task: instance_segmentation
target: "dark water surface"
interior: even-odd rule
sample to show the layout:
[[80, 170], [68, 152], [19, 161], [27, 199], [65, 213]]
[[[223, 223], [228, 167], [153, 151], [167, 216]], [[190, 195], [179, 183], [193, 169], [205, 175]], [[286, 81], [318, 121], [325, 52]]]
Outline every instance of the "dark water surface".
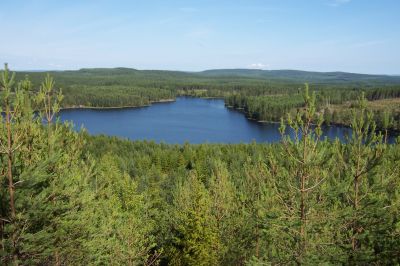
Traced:
[[[153, 140], [157, 142], [176, 143], [183, 143], [187, 141], [191, 143], [248, 143], [254, 140], [258, 142], [276, 142], [280, 140], [279, 123], [258, 123], [247, 119], [243, 114], [225, 107], [222, 99], [204, 99], [179, 97], [175, 102], [163, 103], [156, 103], [149, 107], [116, 109], [77, 109], [63, 110], [60, 115], [62, 121], [73, 121], [77, 130], [83, 125], [90, 134], [103, 134], [128, 138], [132, 140]], [[338, 137], [343, 140], [345, 135], [351, 132], [350, 128], [336, 126], [324, 127], [324, 135], [330, 138]]]

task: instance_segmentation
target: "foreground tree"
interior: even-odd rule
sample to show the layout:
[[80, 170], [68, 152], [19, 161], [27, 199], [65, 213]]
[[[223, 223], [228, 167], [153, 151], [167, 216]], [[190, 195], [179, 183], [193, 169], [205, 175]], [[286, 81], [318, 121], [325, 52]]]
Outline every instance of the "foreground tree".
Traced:
[[94, 176], [90, 180], [92, 186], [91, 191], [88, 195], [89, 199], [84, 205], [81, 219], [85, 219], [85, 225], [82, 229], [86, 230], [87, 237], [83, 245], [87, 252], [84, 261], [89, 264], [130, 265], [146, 264], [154, 243], [154, 238], [151, 234], [154, 225], [151, 219], [146, 215], [147, 211], [147, 207], [143, 199], [143, 195], [139, 194], [135, 182], [127, 175], [123, 175], [116, 166], [112, 157], [105, 155], [96, 165], [96, 171]]
[[0, 76], [0, 88], [3, 94], [3, 100], [0, 112], [3, 113], [3, 107], [5, 110], [5, 115], [0, 117], [2, 123], [1, 124], [0, 153], [6, 156], [5, 157], [6, 167], [1, 170], [6, 173], [8, 185], [8, 194], [9, 208], [2, 216], [2, 223], [7, 222], [6, 226], [2, 226], [3, 231], [8, 229], [11, 236], [11, 252], [13, 259], [15, 265], [18, 259], [18, 246], [17, 211], [15, 205], [15, 185], [18, 182], [14, 172], [15, 164], [15, 155], [18, 149], [20, 149], [20, 137], [21, 135], [20, 128], [16, 126], [14, 122], [21, 116], [21, 102], [17, 101], [22, 97], [21, 90], [13, 88], [15, 81], [15, 74], [10, 74], [7, 63], [5, 67]]
[[399, 253], [398, 242], [395, 236], [399, 234], [398, 227], [399, 221], [396, 217], [400, 209], [398, 202], [397, 192], [399, 188], [399, 182], [395, 180], [400, 176], [397, 165], [399, 159], [393, 156], [391, 162], [385, 159], [388, 155], [386, 137], [377, 132], [372, 112], [367, 112], [365, 96], [361, 95], [357, 106], [353, 109], [352, 134], [346, 145], [337, 143], [336, 147], [338, 158], [338, 179], [342, 190], [338, 196], [340, 200], [340, 215], [336, 221], [343, 221], [337, 228], [342, 228], [343, 237], [340, 246], [344, 248], [343, 261], [350, 261], [354, 263], [396, 264], [396, 257]]
[[208, 192], [195, 173], [191, 173], [188, 179], [181, 184], [177, 186], [174, 196], [173, 208], [171, 218], [172, 222], [171, 227], [171, 245], [168, 250], [171, 265], [216, 265], [218, 261], [217, 250], [219, 250], [220, 241], [218, 237], [217, 222], [215, 218], [212, 214], [212, 201]]
[[[73, 131], [71, 125], [61, 124], [55, 120], [63, 95], [54, 91], [54, 83], [49, 75], [43, 84], [38, 97], [31, 90], [31, 83], [26, 79], [15, 85], [7, 67], [1, 74], [2, 106], [5, 110], [5, 117], [1, 116], [0, 130], [1, 194], [1, 257], [0, 264], [52, 264], [56, 265], [90, 263], [98, 262], [107, 263], [114, 261], [125, 264], [147, 264], [152, 244], [152, 237], [149, 232], [153, 224], [147, 217], [141, 194], [137, 192], [135, 183], [127, 176], [114, 167], [112, 160], [96, 162], [83, 149], [85, 135]], [[108, 243], [106, 251], [102, 250], [101, 241]], [[112, 258], [111, 253], [118, 253], [117, 258]], [[32, 107], [36, 107], [40, 114], [35, 113]], [[96, 230], [103, 230], [100, 235]], [[96, 243], [95, 249], [91, 243]], [[151, 263], [157, 262], [152, 258]]]
[[[294, 261], [298, 264], [307, 264], [317, 257], [321, 258], [323, 252], [327, 252], [322, 247], [323, 243], [327, 240], [326, 231], [323, 227], [328, 212], [325, 208], [324, 183], [328, 177], [328, 163], [330, 156], [327, 146], [327, 142], [320, 141], [321, 134], [322, 116], [316, 113], [315, 94], [310, 95], [307, 83], [304, 93], [305, 107], [299, 110], [294, 120], [289, 114], [287, 121], [290, 128], [288, 136], [285, 122], [281, 123], [282, 144], [281, 165], [275, 178], [275, 186], [280, 205], [281, 212], [278, 219], [279, 223], [275, 223], [281, 235], [280, 240], [286, 241], [280, 246], [284, 249], [288, 248], [285, 253], [279, 252], [278, 259], [284, 262]], [[311, 123], [317, 121], [315, 126]], [[284, 254], [290, 254], [288, 258]]]

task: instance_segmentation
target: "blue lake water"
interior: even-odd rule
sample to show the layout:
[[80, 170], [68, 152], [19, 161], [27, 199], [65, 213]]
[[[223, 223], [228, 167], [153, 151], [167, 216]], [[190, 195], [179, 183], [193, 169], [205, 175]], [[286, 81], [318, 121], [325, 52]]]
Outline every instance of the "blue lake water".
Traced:
[[[248, 120], [242, 113], [225, 107], [222, 99], [206, 99], [179, 97], [175, 102], [161, 103], [156, 103], [148, 107], [117, 109], [75, 109], [63, 110], [60, 114], [61, 121], [73, 121], [77, 130], [83, 125], [91, 135], [102, 134], [127, 138], [133, 140], [153, 140], [157, 142], [174, 143], [182, 143], [186, 142], [195, 143], [248, 143], [253, 141], [260, 142], [278, 142], [281, 138], [279, 131], [279, 123], [260, 123]], [[335, 126], [323, 127], [324, 135], [332, 139], [336, 137], [343, 140], [345, 135], [350, 134], [351, 130], [345, 127]]]

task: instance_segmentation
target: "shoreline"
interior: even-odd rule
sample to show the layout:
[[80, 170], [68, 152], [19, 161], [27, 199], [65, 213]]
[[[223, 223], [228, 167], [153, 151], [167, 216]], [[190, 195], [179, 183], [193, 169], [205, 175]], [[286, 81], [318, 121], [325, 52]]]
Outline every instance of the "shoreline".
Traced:
[[[282, 122], [278, 121], [259, 120], [247, 116], [247, 115], [244, 111], [243, 112], [244, 108], [235, 108], [232, 106], [228, 106], [226, 105], [227, 108], [230, 109], [234, 110], [244, 115], [248, 120], [263, 124], [266, 123], [279, 124]], [[332, 126], [330, 125], [337, 126], [351, 128], [351, 127], [352, 126], [341, 123], [330, 122], [330, 124], [323, 123], [322, 126]], [[312, 125], [316, 125], [315, 123], [311, 123]]]
[[200, 96], [188, 95], [182, 94], [184, 95], [178, 95], [178, 97], [196, 98], [203, 99], [217, 99], [222, 100], [226, 99], [224, 97], [210, 96]]
[[[245, 109], [241, 108], [235, 108], [232, 106], [225, 105], [227, 108], [238, 112], [244, 115], [247, 120], [262, 124], [270, 123], [273, 124], [279, 124], [282, 122], [278, 121], [256, 120], [256, 119], [247, 116], [247, 115], [243, 110]], [[351, 129], [352, 128], [351, 125], [345, 124], [344, 123], [330, 122], [329, 124], [323, 123], [322, 126], [331, 126], [342, 127]], [[400, 130], [391, 129], [387, 129], [388, 133], [396, 135], [400, 135]], [[376, 128], [377, 132], [385, 133], [384, 132], [385, 130], [378, 127]], [[315, 125], [315, 123], [312, 123], [312, 125]]]
[[[175, 98], [165, 99], [161, 99], [157, 101], [151, 101], [150, 104], [135, 106], [119, 106], [103, 107], [83, 106], [85, 105], [64, 107], [60, 108], [60, 110], [88, 109], [89, 110], [103, 110], [124, 109], [141, 108], [145, 107], [149, 107], [153, 104], [162, 103], [168, 103], [175, 102], [178, 97], [198, 98], [207, 99], [225, 99], [220, 97], [199, 97], [187, 95], [182, 95]], [[244, 115], [247, 120], [262, 124], [270, 123], [275, 124], [280, 124], [280, 121], [257, 120], [253, 118], [247, 116], [243, 109], [244, 108], [236, 108], [232, 106], [225, 105], [226, 108], [236, 111]], [[351, 126], [346, 124], [340, 123], [331, 122], [330, 124], [323, 123], [323, 126], [336, 126], [340, 127], [351, 128]], [[396, 130], [390, 129], [387, 133], [396, 134], [400, 134], [400, 130]], [[384, 132], [384, 130], [377, 128], [378, 131]]]
[[73, 106], [69, 106], [60, 108], [60, 110], [64, 110], [83, 109], [101, 110], [120, 109], [124, 109], [137, 108], [148, 107], [152, 105], [152, 104], [163, 103], [167, 103], [174, 102], [176, 101], [176, 97], [175, 99], [170, 98], [172, 99], [163, 99], [156, 101], [151, 101], [150, 104], [143, 105], [125, 106], [113, 106], [107, 107], [87, 106], [83, 105]]

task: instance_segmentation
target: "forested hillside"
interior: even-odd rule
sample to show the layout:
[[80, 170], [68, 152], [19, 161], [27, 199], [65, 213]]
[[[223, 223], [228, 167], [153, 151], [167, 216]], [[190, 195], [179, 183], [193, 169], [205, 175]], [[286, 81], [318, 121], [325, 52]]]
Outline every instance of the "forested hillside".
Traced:
[[341, 84], [345, 83], [362, 84], [371, 84], [380, 85], [398, 83], [400, 82], [400, 76], [378, 75], [372, 75], [341, 72], [316, 72], [293, 70], [266, 70], [244, 69], [219, 69], [215, 70], [206, 70], [197, 74], [210, 77], [219, 77], [223, 76], [238, 77], [250, 77], [262, 79], [268, 79], [298, 82], [308, 82], [312, 81], [321, 84]]
[[[136, 142], [103, 136], [95, 137], [73, 131], [71, 126], [60, 124], [55, 119], [62, 103], [63, 97], [50, 76], [36, 75], [32, 84], [27, 78], [17, 82], [7, 68], [0, 74], [0, 88], [2, 92], [0, 134], [1, 199], [0, 204], [0, 263], [18, 265], [278, 265], [346, 264], [351, 265], [395, 265], [400, 263], [400, 144], [387, 145], [384, 133], [377, 133], [373, 115], [367, 108], [367, 101], [361, 93], [351, 109], [351, 126], [354, 132], [345, 144], [335, 140], [320, 140], [324, 115], [318, 111], [319, 100], [318, 92], [310, 93], [307, 87], [295, 91], [296, 97], [284, 100], [290, 105], [301, 106], [284, 118], [281, 125], [282, 139], [280, 144], [194, 145], [169, 145], [143, 141]], [[285, 135], [288, 126], [296, 133], [293, 139]], [[58, 84], [66, 84], [62, 77]]]

